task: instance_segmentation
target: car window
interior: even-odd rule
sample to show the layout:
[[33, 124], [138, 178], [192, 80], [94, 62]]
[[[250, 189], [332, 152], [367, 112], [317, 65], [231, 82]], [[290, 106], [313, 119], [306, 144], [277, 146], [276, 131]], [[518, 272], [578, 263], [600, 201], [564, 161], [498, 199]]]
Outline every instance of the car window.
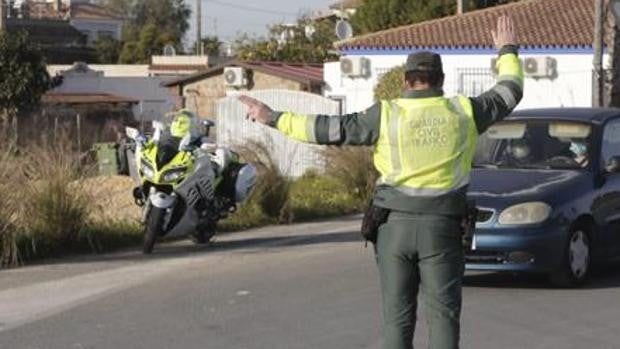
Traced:
[[511, 121], [499, 123], [493, 126], [479, 138], [474, 160], [474, 166], [481, 167], [495, 167], [525, 169], [581, 169], [589, 166], [591, 134], [591, 125], [577, 122], [566, 122], [539, 120], [529, 120], [527, 121]]
[[620, 119], [614, 119], [606, 124], [604, 130], [602, 146], [602, 152], [603, 164], [607, 164], [611, 157], [616, 156], [620, 156]]

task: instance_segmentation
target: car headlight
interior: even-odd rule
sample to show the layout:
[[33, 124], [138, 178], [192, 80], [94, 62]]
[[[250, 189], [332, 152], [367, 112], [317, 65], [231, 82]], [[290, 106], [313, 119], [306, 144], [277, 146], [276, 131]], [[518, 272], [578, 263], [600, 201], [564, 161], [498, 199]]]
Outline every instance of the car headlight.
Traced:
[[141, 170], [142, 174], [148, 179], [152, 181], [155, 173], [153, 169], [147, 162], [143, 161], [141, 163]]
[[170, 170], [164, 173], [163, 178], [164, 182], [174, 182], [185, 174], [187, 170], [187, 168], [180, 168], [178, 169]]
[[528, 202], [511, 206], [503, 210], [500, 215], [498, 220], [499, 224], [506, 225], [536, 224], [545, 221], [549, 216], [551, 212], [551, 207], [547, 204], [543, 202]]

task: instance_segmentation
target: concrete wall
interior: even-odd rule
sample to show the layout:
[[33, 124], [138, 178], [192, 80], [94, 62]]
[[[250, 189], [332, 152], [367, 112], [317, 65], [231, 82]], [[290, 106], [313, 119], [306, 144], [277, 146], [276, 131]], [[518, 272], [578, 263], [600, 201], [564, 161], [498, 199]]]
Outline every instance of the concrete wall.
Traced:
[[[553, 58], [557, 65], [557, 76], [550, 78], [526, 78], [524, 97], [517, 109], [540, 107], [554, 107], [591, 106], [592, 96], [592, 53], [576, 53], [566, 54], [556, 51], [547, 53], [543, 52], [529, 53], [525, 51], [520, 53], [520, 58], [547, 56]], [[345, 78], [340, 72], [339, 62], [326, 63], [324, 69], [324, 78], [327, 84], [324, 95], [328, 97], [338, 98], [345, 97], [345, 112], [354, 112], [362, 110], [373, 104], [373, 90], [380, 76], [393, 67], [404, 63], [406, 59], [406, 52], [401, 54], [387, 55], [370, 55], [364, 56], [371, 60], [371, 75], [367, 78]], [[491, 60], [497, 56], [491, 53], [477, 54], [464, 54], [448, 53], [442, 55], [446, 77], [444, 88], [447, 95], [452, 95], [458, 92], [460, 84], [459, 77], [465, 71], [487, 71], [486, 77], [480, 75], [480, 80], [472, 90], [482, 91], [492, 86], [494, 79], [489, 79]]]

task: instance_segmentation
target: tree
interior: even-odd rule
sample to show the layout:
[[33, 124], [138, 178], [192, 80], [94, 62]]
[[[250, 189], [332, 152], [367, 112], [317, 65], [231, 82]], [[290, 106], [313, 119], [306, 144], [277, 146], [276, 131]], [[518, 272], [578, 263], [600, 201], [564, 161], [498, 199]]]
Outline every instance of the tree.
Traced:
[[388, 100], [396, 98], [400, 96], [403, 89], [405, 69], [406, 68], [402, 65], [394, 68], [389, 71], [380, 78], [374, 90], [374, 97], [376, 101], [383, 100]]
[[189, 19], [191, 11], [183, 0], [132, 0], [128, 1], [122, 0], [108, 0], [107, 5], [112, 9], [122, 8], [128, 13], [126, 22], [123, 27], [123, 42], [119, 59], [120, 63], [148, 63], [151, 55], [161, 53], [165, 45], [172, 44], [178, 51], [182, 51], [182, 40], [189, 27]]
[[97, 39], [94, 43], [94, 47], [97, 54], [97, 58], [99, 63], [106, 64], [114, 64], [118, 63], [121, 49], [121, 43], [117, 40], [113, 38], [108, 36], [104, 36]]
[[[420, 22], [451, 15], [456, 12], [456, 1], [452, 0], [429, 0], [425, 1], [417, 0], [365, 0], [350, 20], [356, 35], [374, 32], [399, 26], [413, 24]], [[519, 0], [464, 0], [466, 10], [472, 10], [495, 6]]]
[[[203, 46], [204, 52], [206, 55], [211, 56], [219, 56], [220, 54], [221, 47], [223, 44], [223, 42], [219, 40], [220, 39], [216, 36], [209, 36], [202, 38], [201, 42]], [[196, 48], [194, 47], [193, 51], [196, 52]]]
[[23, 33], [16, 35], [0, 30], [0, 85], [0, 115], [4, 124], [5, 136], [9, 131], [9, 125], [15, 126], [16, 117], [18, 113], [32, 109], [38, 105], [43, 94], [54, 85], [55, 80], [50, 78], [42, 55], [29, 40], [27, 34]]
[[269, 34], [267, 38], [257, 39], [251, 39], [246, 35], [239, 38], [235, 41], [235, 49], [239, 58], [246, 61], [277, 61], [295, 63], [303, 62], [308, 63], [321, 63], [325, 61], [336, 57], [331, 51], [333, 48], [333, 43], [336, 39], [332, 23], [328, 21], [322, 21], [316, 22], [306, 18], [301, 18], [294, 26], [274, 25], [269, 28]]

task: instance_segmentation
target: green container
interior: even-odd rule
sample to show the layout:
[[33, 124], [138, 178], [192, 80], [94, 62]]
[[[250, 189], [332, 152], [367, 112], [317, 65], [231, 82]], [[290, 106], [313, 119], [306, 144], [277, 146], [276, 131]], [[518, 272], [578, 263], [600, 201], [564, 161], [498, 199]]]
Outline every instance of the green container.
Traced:
[[94, 151], [96, 152], [98, 165], [98, 171], [100, 175], [107, 175], [109, 176], [118, 174], [118, 170], [117, 151], [115, 145], [112, 141], [108, 143], [95, 143], [93, 146]]

